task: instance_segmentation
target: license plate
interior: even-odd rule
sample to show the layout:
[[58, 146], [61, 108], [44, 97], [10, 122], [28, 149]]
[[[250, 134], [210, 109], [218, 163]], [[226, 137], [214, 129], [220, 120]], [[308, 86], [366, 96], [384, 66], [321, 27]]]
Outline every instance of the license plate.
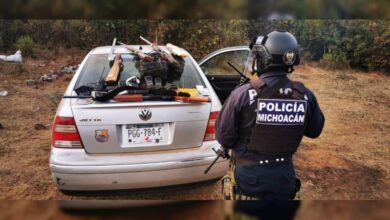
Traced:
[[165, 124], [161, 123], [159, 124], [141, 124], [125, 125], [125, 129], [124, 135], [127, 140], [129, 144], [152, 144], [156, 145], [163, 144], [166, 142], [166, 129]]

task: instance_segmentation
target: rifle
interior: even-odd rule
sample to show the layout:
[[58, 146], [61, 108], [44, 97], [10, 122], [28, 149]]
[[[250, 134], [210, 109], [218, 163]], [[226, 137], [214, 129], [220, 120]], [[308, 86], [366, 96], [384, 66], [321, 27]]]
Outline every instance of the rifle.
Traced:
[[108, 60], [111, 62], [114, 60], [115, 56], [114, 51], [115, 53], [115, 47], [117, 40], [117, 38], [114, 38], [112, 45], [111, 51], [110, 52], [108, 56]]
[[153, 57], [150, 56], [144, 53], [137, 49], [126, 44], [119, 41], [118, 42], [119, 44], [124, 46], [127, 50], [133, 53], [138, 55], [142, 60], [151, 61], [153, 61]]
[[124, 95], [117, 95], [113, 97], [113, 100], [120, 102], [127, 102], [148, 101], [180, 101], [186, 103], [195, 103], [206, 102], [210, 102], [210, 99], [207, 97], [187, 97], [176, 95], [177, 96], [167, 95], [158, 95], [152, 94], [146, 95], [140, 94], [126, 95], [128, 94]]
[[240, 82], [240, 86], [245, 84], [250, 81], [250, 79], [237, 69], [234, 65], [229, 62], [227, 62], [229, 66], [233, 68], [241, 77]]
[[116, 82], [118, 78], [121, 67], [122, 60], [120, 55], [115, 55], [115, 47], [117, 42], [117, 38], [114, 38], [111, 50], [108, 56], [108, 59], [111, 66], [111, 69], [105, 80], [106, 82], [111, 84]]
[[177, 101], [193, 103], [206, 102], [211, 102], [210, 98], [208, 97], [191, 97], [179, 96], [175, 96], [175, 100]]
[[179, 61], [175, 59], [169, 51], [167, 51], [164, 49], [155, 44], [152, 43], [146, 39], [141, 36], [140, 37], [141, 41], [142, 40], [152, 47], [154, 51], [155, 51], [161, 55], [161, 57], [165, 58], [168, 62], [174, 65], [179, 68], [181, 65]]
[[217, 157], [215, 159], [204, 172], [204, 174], [207, 174], [210, 169], [211, 169], [220, 157], [224, 158], [225, 159], [230, 159], [230, 156], [228, 152], [228, 148], [227, 150], [226, 148], [222, 146], [216, 151], [213, 147], [212, 149], [217, 155]]

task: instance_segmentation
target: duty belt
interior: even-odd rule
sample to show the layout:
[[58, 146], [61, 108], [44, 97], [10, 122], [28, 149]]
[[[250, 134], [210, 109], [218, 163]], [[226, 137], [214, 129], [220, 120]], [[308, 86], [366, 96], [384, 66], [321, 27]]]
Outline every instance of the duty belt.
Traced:
[[277, 163], [290, 162], [292, 161], [292, 157], [290, 156], [277, 157], [268, 159], [256, 160], [250, 160], [240, 157], [236, 156], [234, 157], [235, 165], [241, 166], [252, 165], [262, 165], [273, 164]]

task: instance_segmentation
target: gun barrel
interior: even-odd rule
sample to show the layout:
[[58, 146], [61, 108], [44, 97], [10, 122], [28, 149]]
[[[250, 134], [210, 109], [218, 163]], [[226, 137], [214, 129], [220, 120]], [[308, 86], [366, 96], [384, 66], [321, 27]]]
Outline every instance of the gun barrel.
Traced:
[[140, 39], [147, 43], [147, 44], [152, 45], [154, 44], [152, 43], [146, 39], [144, 37], [140, 36]]
[[112, 44], [111, 53], [114, 53], [115, 47], [117, 41], [117, 37], [116, 39], [115, 37]]
[[116, 41], [121, 45], [127, 46], [128, 45], [120, 41]]
[[119, 44], [124, 46], [127, 50], [133, 53], [135, 53], [142, 59], [149, 60], [149, 61], [153, 60], [153, 57], [150, 56], [133, 47], [130, 46], [122, 42], [118, 41]]
[[216, 151], [213, 148], [214, 152], [218, 155], [217, 156], [213, 162], [208, 166], [204, 173], [204, 174], [208, 174], [207, 173], [214, 165], [220, 157], [221, 157], [225, 159], [230, 159], [230, 155], [229, 155], [227, 150], [225, 149], [227, 148], [222, 147]]
[[115, 46], [117, 42], [117, 38], [114, 38], [112, 45], [112, 47], [109, 55], [108, 56], [108, 60], [111, 61], [115, 59], [115, 53], [114, 55], [115, 51]]
[[64, 96], [61, 98], [70, 98], [70, 99], [74, 98], [81, 99], [94, 98], [93, 96]]
[[204, 172], [204, 174], [207, 174], [208, 172], [214, 165], [217, 161], [219, 159], [220, 155], [218, 155], [215, 159]]
[[227, 62], [229, 66], [233, 68], [240, 76], [244, 78], [249, 78], [246, 76], [235, 67], [232, 63], [228, 62]]

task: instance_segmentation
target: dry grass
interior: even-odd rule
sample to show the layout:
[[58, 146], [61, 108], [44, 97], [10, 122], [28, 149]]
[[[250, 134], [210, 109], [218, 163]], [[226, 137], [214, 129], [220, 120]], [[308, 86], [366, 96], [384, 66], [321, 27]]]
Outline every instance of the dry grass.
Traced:
[[382, 199], [390, 197], [389, 184], [389, 167], [390, 156], [389, 151], [390, 139], [387, 133], [390, 127], [390, 78], [380, 73], [366, 73], [337, 71], [333, 72], [320, 69], [313, 64], [299, 68], [292, 78], [302, 81], [315, 92], [326, 118], [325, 128], [321, 137], [315, 140], [304, 139], [303, 143], [295, 159], [298, 173], [303, 181], [302, 199]]

